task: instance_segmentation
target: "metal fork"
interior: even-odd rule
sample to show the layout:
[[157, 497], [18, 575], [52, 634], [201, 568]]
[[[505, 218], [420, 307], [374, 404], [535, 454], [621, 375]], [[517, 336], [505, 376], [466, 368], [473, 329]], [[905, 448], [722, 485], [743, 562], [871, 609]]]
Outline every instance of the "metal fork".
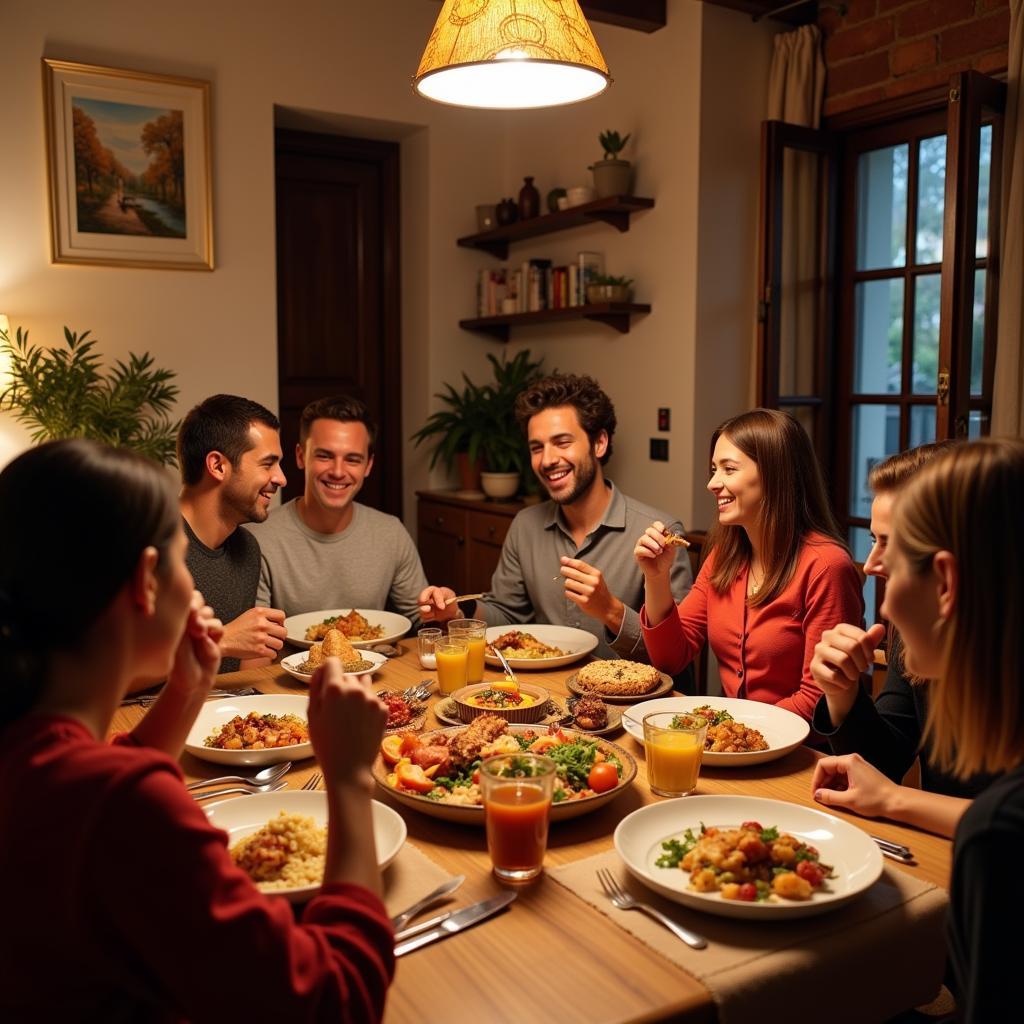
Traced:
[[318, 790], [323, 778], [322, 773], [316, 771], [300, 788], [305, 791], [311, 791]]
[[619, 910], [641, 910], [661, 923], [692, 948], [701, 949], [707, 947], [707, 939], [679, 925], [652, 905], [637, 900], [623, 889], [608, 869], [599, 869], [596, 874], [605, 894], [613, 905]]
[[261, 787], [248, 787], [238, 786], [203, 792], [195, 792], [191, 794], [194, 800], [199, 801], [234, 794], [254, 795], [254, 794], [275, 792], [287, 788], [287, 783], [283, 780], [269, 786]]

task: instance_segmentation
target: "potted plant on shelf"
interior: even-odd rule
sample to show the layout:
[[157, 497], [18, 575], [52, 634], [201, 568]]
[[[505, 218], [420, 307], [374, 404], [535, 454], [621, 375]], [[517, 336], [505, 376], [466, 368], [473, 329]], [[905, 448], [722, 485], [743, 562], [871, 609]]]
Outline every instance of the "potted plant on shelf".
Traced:
[[176, 465], [175, 449], [178, 424], [167, 417], [180, 390], [171, 382], [176, 372], [155, 367], [149, 352], [139, 356], [130, 352], [127, 364], [119, 359], [113, 369], [101, 373], [100, 358], [88, 330], [79, 335], [64, 327], [66, 348], [30, 346], [28, 332], [19, 328], [13, 342], [8, 332], [0, 329], [0, 355], [7, 355], [10, 365], [7, 387], [0, 394], [0, 410], [14, 411], [17, 419], [28, 425], [34, 443], [63, 438], [88, 438], [115, 446], [133, 449], [163, 464]]
[[587, 286], [587, 303], [594, 304], [612, 302], [631, 302], [633, 279], [627, 277], [598, 274], [593, 276]]
[[632, 170], [630, 162], [620, 159], [619, 155], [631, 136], [631, 132], [621, 137], [617, 131], [608, 130], [599, 134], [599, 140], [604, 153], [604, 158], [591, 166], [596, 194], [599, 198], [631, 194], [631, 184]]
[[529, 350], [522, 350], [512, 360], [498, 359], [492, 354], [486, 355], [494, 370], [494, 381], [478, 387], [463, 372], [464, 388], [460, 391], [445, 383], [445, 392], [436, 394], [446, 407], [434, 412], [412, 437], [416, 445], [432, 440], [431, 469], [440, 461], [451, 471], [460, 459], [477, 470], [477, 486], [468, 486], [464, 478], [462, 492], [466, 497], [482, 484], [484, 492], [492, 497], [512, 497], [517, 491], [519, 479], [529, 464], [526, 445], [514, 414], [515, 397], [541, 376], [540, 369], [543, 360], [531, 361]]

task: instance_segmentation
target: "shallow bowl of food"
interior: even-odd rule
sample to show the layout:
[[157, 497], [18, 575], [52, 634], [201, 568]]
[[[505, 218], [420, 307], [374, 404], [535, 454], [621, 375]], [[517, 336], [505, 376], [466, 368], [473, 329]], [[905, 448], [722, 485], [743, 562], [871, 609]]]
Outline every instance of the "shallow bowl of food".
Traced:
[[[540, 738], [551, 737], [544, 742], [568, 747], [562, 759], [570, 762], [580, 788], [574, 790], [573, 783], [557, 783], [550, 816], [552, 822], [573, 818], [596, 810], [622, 794], [634, 780], [637, 770], [635, 759], [620, 746], [568, 729], [559, 729], [552, 733], [543, 727], [499, 722], [500, 729], [484, 743], [479, 735], [486, 720], [482, 716], [467, 726], [439, 730], [406, 740], [404, 752], [401, 737], [386, 737], [372, 768], [372, 775], [379, 789], [401, 804], [436, 818], [476, 826], [484, 826], [484, 810], [478, 783], [472, 783], [473, 765], [483, 756], [521, 751]], [[419, 790], [398, 782], [398, 762], [405, 758], [425, 776], [430, 769], [428, 762], [445, 753], [438, 748], [453, 745], [459, 736], [465, 744], [469, 737], [475, 737], [469, 757], [457, 766], [442, 764], [433, 775], [446, 777], [452, 785], [451, 791], [441, 784], [433, 785], [414, 770], [411, 774]], [[617, 778], [609, 788], [598, 791], [589, 789], [591, 763], [587, 760], [617, 763]], [[549, 748], [541, 751], [559, 762], [560, 756]]]
[[[643, 884], [666, 898], [698, 910], [722, 916], [767, 920], [778, 920], [809, 916], [835, 909], [865, 892], [881, 876], [883, 865], [880, 850], [865, 831], [828, 813], [797, 804], [769, 799], [727, 795], [723, 796], [689, 796], [648, 805], [626, 816], [615, 829], [614, 846], [628, 871]], [[793, 836], [832, 873], [803, 899], [789, 899], [774, 895], [749, 901], [724, 897], [722, 888], [698, 890], [689, 870], [664, 862], [671, 853], [668, 843], [688, 843], [701, 836], [704, 827], [735, 830], [756, 823], [762, 829]]]
[[[321, 791], [286, 790], [274, 793], [259, 794], [216, 802], [204, 808], [210, 822], [228, 833], [229, 850], [236, 849], [238, 843], [262, 828], [281, 813], [311, 818], [316, 829], [327, 829], [328, 815], [326, 793]], [[378, 866], [383, 870], [395, 859], [406, 839], [407, 831], [404, 821], [396, 811], [374, 799], [372, 806], [374, 836]], [[316, 880], [297, 885], [255, 882], [261, 889], [294, 902], [302, 902], [311, 898], [321, 888], [323, 867], [322, 856], [318, 861], [314, 859], [310, 866], [318, 875]], [[322, 836], [316, 836], [315, 842], [326, 844]]]
[[[390, 643], [404, 636], [412, 626], [411, 621], [403, 615], [381, 610], [350, 608], [346, 609], [326, 609], [293, 615], [286, 618], [284, 624], [289, 644], [302, 648], [309, 648], [312, 643], [322, 639], [326, 629], [332, 627], [341, 628], [354, 647], [364, 648], [378, 644]], [[366, 621], [366, 632], [361, 632], [346, 624], [345, 620]]]
[[[357, 675], [369, 675], [379, 670], [388, 660], [385, 656], [371, 650], [362, 649], [358, 651], [362, 664], [349, 667], [343, 666], [346, 673]], [[303, 670], [308, 660], [308, 652], [303, 651], [281, 658], [280, 666], [291, 676], [303, 682], [308, 684], [312, 677], [313, 672]]]
[[[801, 717], [783, 708], [762, 702], [736, 698], [702, 696], [696, 697], [679, 696], [650, 701], [627, 708], [622, 719], [626, 732], [643, 743], [643, 716], [650, 713], [671, 712], [678, 715], [702, 713], [712, 721], [725, 716], [730, 725], [746, 727], [742, 729], [743, 738], [760, 736], [763, 743], [739, 743], [734, 750], [721, 749], [723, 744], [715, 743], [716, 731], [713, 725], [709, 727], [702, 763], [713, 768], [748, 767], [780, 758], [805, 742], [809, 733], [809, 724]], [[712, 711], [716, 718], [709, 718]]]
[[[208, 701], [199, 712], [185, 742], [185, 750], [202, 760], [237, 766], [260, 766], [305, 759], [313, 755], [312, 745], [308, 738], [308, 696], [271, 694]], [[301, 742], [276, 743], [294, 735], [300, 724], [305, 737]], [[235, 720], [245, 720], [251, 715], [259, 716], [259, 720], [243, 724]], [[215, 746], [211, 742], [231, 742], [231, 747]]]
[[464, 687], [452, 693], [452, 700], [456, 703], [460, 720], [467, 724], [480, 715], [488, 713], [496, 715], [512, 723], [537, 723], [546, 717], [549, 691], [543, 687], [524, 683], [509, 685], [506, 679], [497, 684], [485, 682]]
[[531, 624], [519, 628], [500, 626], [488, 627], [485, 635], [488, 646], [485, 652], [485, 659], [488, 665], [498, 669], [502, 668], [500, 660], [489, 648], [497, 643], [512, 670], [544, 670], [558, 667], [575, 662], [589, 655], [598, 645], [598, 638], [593, 634], [577, 628], [547, 624]]

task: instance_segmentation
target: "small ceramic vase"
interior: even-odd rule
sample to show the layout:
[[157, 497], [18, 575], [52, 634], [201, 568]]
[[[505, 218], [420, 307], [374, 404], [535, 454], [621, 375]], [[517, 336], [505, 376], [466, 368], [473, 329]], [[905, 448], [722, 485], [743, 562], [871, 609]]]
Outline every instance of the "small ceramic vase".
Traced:
[[501, 200], [496, 209], [496, 214], [498, 225], [508, 225], [516, 222], [518, 218], [518, 210], [515, 201], [510, 197]]
[[527, 175], [524, 179], [524, 184], [519, 193], [518, 212], [520, 221], [537, 217], [540, 210], [540, 193], [533, 184], [533, 177]]

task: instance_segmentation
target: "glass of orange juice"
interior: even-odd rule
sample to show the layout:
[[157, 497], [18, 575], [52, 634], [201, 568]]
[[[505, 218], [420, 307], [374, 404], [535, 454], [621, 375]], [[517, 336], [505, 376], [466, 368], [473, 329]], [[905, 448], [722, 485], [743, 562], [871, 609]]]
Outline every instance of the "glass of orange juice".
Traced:
[[556, 766], [550, 757], [525, 752], [521, 754], [500, 754], [484, 759], [480, 769], [480, 782], [485, 813], [487, 843], [495, 874], [502, 882], [528, 882], [541, 873], [547, 841], [549, 817], [552, 800]]
[[484, 673], [487, 622], [482, 619], [452, 619], [448, 625], [448, 636], [460, 636], [466, 639], [469, 645], [467, 680], [469, 684], [482, 682]]
[[435, 658], [440, 691], [447, 694], [454, 692], [467, 684], [468, 643], [464, 637], [439, 638], [435, 643]]
[[643, 716], [643, 727], [648, 779], [652, 792], [660, 796], [676, 797], [690, 794], [697, 785], [707, 729], [707, 719], [699, 715], [675, 714], [671, 712], [655, 712]]

